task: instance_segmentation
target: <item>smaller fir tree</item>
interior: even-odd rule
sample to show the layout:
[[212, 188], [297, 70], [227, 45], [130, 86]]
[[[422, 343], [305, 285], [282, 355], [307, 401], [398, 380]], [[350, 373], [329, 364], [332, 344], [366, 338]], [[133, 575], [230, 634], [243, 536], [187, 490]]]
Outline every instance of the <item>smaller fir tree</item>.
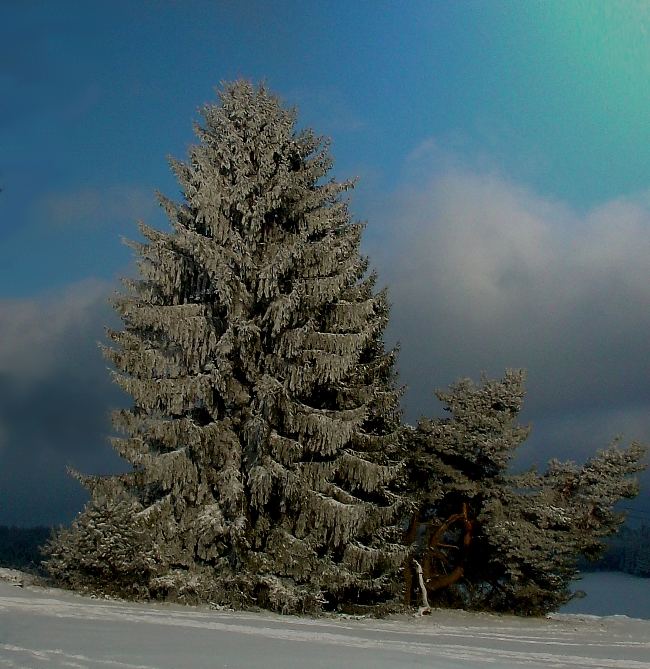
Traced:
[[[619, 499], [633, 497], [639, 491], [633, 474], [643, 469], [644, 448], [636, 443], [623, 450], [616, 443], [581, 466], [553, 461], [542, 476], [533, 471], [515, 475], [508, 471], [513, 456], [530, 431], [516, 422], [524, 399], [524, 372], [508, 371], [502, 380], [484, 380], [477, 386], [467, 379], [457, 382], [446, 392], [436, 393], [451, 418], [423, 420], [408, 435], [410, 446], [409, 470], [412, 496], [417, 507], [405, 538], [421, 565], [430, 603], [524, 614], [540, 614], [557, 608], [571, 597], [568, 586], [577, 573], [578, 557], [597, 558], [605, 548], [603, 538], [617, 531], [625, 516], [613, 510]], [[406, 571], [406, 599], [408, 603], [415, 593], [412, 570]]]

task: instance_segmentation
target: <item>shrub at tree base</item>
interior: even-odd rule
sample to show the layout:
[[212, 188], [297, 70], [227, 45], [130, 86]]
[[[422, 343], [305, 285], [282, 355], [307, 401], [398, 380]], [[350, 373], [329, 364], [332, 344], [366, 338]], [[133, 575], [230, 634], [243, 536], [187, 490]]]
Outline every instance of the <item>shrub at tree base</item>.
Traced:
[[144, 522], [137, 514], [138, 506], [125, 496], [103, 499], [97, 496], [73, 522], [71, 527], [59, 530], [46, 547], [48, 572], [62, 585], [81, 591], [99, 591], [109, 595], [133, 597], [146, 596], [146, 581], [155, 573], [158, 560], [156, 549]]

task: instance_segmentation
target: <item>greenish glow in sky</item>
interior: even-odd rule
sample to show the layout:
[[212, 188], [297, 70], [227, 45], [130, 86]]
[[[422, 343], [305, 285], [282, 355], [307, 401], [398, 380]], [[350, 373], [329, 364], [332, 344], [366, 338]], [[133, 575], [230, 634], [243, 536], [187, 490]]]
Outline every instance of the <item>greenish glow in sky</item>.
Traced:
[[540, 53], [530, 72], [530, 80], [539, 82], [539, 102], [544, 112], [540, 115], [539, 129], [551, 151], [570, 164], [573, 186], [565, 186], [563, 194], [583, 204], [590, 204], [598, 197], [591, 183], [598, 188], [602, 198], [647, 187], [647, 168], [650, 162], [650, 3], [639, 0], [612, 1], [574, 0], [569, 2], [525, 3], [530, 13], [529, 20], [539, 28], [521, 35], [522, 39], [531, 39], [526, 49]]

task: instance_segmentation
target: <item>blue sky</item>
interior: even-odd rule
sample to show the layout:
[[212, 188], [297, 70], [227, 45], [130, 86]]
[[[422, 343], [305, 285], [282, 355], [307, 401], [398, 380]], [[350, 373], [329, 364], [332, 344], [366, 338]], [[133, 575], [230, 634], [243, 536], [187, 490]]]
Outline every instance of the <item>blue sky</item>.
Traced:
[[[351, 201], [354, 215], [369, 222], [363, 244], [394, 302], [389, 341], [401, 340], [401, 381], [409, 386], [404, 408], [409, 421], [438, 410], [430, 392], [463, 375], [498, 374], [507, 366], [529, 369], [527, 417], [535, 426], [523, 459], [543, 462], [553, 455], [583, 459], [621, 432], [629, 439], [650, 440], [650, 349], [646, 335], [650, 321], [650, 122], [650, 4], [633, 0], [542, 2], [288, 2], [5, 2], [0, 4], [0, 377], [0, 495], [13, 501], [0, 505], [0, 522], [58, 522], [69, 519], [84, 498], [62, 471], [67, 463], [93, 471], [119, 467], [105, 442], [108, 408], [126, 400], [112, 387], [94, 343], [113, 318], [105, 299], [130, 268], [130, 253], [119, 236], [135, 236], [135, 219], [165, 226], [153, 196], [156, 188], [175, 198], [179, 190], [166, 164], [166, 156], [185, 157], [199, 106], [215, 100], [214, 86], [241, 76], [262, 81], [299, 112], [298, 122], [332, 138], [336, 178], [360, 177]], [[650, 507], [647, 488], [634, 509]]]

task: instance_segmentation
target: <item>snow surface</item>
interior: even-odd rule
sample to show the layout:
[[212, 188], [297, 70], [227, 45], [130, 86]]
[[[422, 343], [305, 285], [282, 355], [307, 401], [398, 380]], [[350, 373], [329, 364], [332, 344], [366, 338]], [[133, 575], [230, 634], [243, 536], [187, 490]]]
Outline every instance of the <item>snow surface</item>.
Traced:
[[559, 614], [544, 620], [437, 610], [430, 616], [418, 618], [403, 616], [383, 620], [334, 618], [312, 619], [261, 613], [232, 612], [158, 604], [140, 604], [86, 598], [64, 591], [31, 585], [17, 586], [15, 582], [0, 579], [0, 667], [21, 668], [134, 669], [274, 669], [307, 668], [398, 669], [404, 667], [423, 667], [439, 669], [513, 668], [608, 669], [650, 669], [650, 621], [619, 616], [606, 618], [584, 615]]

